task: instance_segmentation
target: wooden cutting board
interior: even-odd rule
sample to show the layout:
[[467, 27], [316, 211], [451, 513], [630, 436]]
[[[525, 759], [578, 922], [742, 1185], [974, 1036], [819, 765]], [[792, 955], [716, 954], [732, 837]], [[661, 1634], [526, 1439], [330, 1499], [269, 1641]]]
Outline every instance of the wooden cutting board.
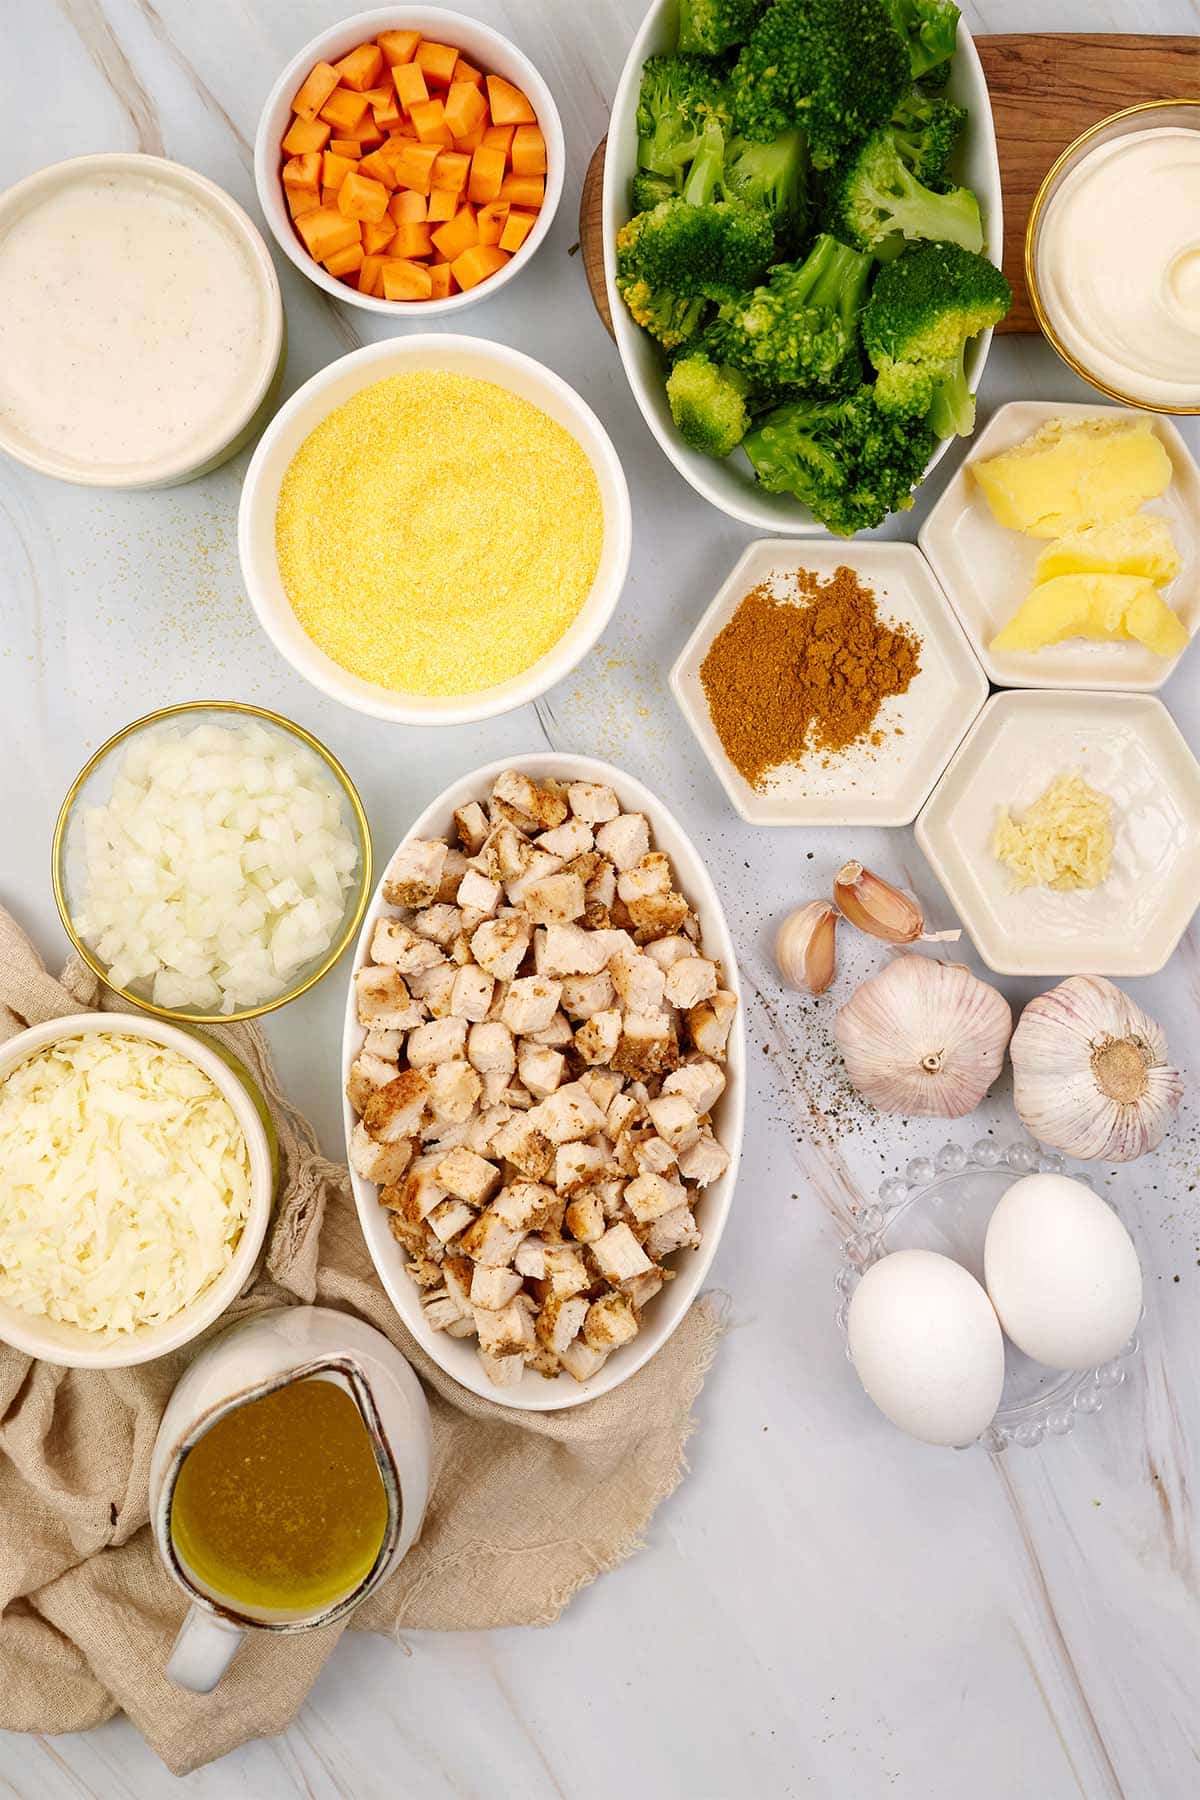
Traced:
[[[1089, 125], [1117, 110], [1144, 100], [1200, 96], [1200, 37], [1074, 34], [1012, 34], [975, 38], [990, 90], [1000, 162], [1005, 219], [1004, 269], [1013, 287], [1014, 305], [1000, 331], [1032, 333], [1038, 329], [1024, 283], [1023, 250], [1027, 218], [1041, 180], [1059, 153]], [[580, 243], [590, 291], [604, 324], [612, 332], [603, 269], [601, 204], [605, 142], [594, 153], [583, 188], [580, 215]]]

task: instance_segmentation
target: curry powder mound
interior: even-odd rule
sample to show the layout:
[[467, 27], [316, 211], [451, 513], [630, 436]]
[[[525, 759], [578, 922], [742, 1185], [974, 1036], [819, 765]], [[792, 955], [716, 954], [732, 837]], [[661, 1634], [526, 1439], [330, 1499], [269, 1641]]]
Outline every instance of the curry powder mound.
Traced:
[[891, 627], [879, 617], [874, 592], [860, 583], [853, 569], [841, 565], [827, 582], [805, 569], [794, 573], [795, 596], [778, 597], [766, 583], [748, 592], [709, 648], [699, 672], [714, 726], [728, 757], [750, 785], [762, 792], [773, 769], [800, 761], [807, 752], [839, 752], [860, 741], [881, 741], [874, 724], [884, 698], [904, 693], [919, 671], [921, 639], [907, 627]]

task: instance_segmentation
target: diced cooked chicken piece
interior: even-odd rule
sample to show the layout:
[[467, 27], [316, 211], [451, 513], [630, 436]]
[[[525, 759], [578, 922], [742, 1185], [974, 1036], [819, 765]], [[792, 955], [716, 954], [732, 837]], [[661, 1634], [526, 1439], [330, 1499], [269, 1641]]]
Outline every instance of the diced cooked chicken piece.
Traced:
[[646, 1172], [629, 1183], [625, 1190], [624, 1201], [640, 1224], [649, 1224], [687, 1202], [686, 1190], [677, 1182], [670, 1181], [657, 1174]]
[[609, 965], [609, 971], [623, 1011], [634, 1014], [653, 1015], [662, 1012], [665, 978], [663, 970], [648, 957], [636, 952], [631, 955], [616, 955]]
[[442, 1247], [433, 1234], [429, 1233], [430, 1250], [428, 1254], [416, 1256], [405, 1264], [406, 1271], [414, 1282], [420, 1287], [433, 1290], [441, 1284], [441, 1267], [439, 1259], [443, 1253]]
[[686, 937], [678, 933], [649, 940], [643, 947], [644, 953], [654, 961], [665, 971], [669, 970], [675, 962], [683, 958], [692, 958], [695, 954], [695, 945]]
[[[363, 1053], [380, 1059], [398, 1067], [398, 1059], [403, 1048], [404, 1031], [400, 1029], [385, 1029], [377, 1027], [367, 1028], [362, 1046]], [[415, 1018], [414, 1023], [422, 1022]]]
[[662, 1094], [680, 1094], [687, 1100], [697, 1115], [702, 1116], [710, 1112], [724, 1091], [727, 1079], [719, 1065], [710, 1060], [702, 1059], [686, 1063], [666, 1076], [662, 1084]]
[[503, 883], [516, 878], [521, 874], [533, 853], [533, 847], [529, 839], [510, 822], [502, 820], [493, 826], [485, 842], [476, 856], [471, 859], [473, 867], [488, 878]]
[[657, 1133], [678, 1153], [689, 1148], [698, 1141], [700, 1134], [699, 1120], [690, 1103], [681, 1094], [662, 1094], [648, 1102], [647, 1110]]
[[558, 1356], [546, 1346], [540, 1344], [534, 1351], [525, 1353], [524, 1362], [525, 1368], [547, 1379], [555, 1379], [561, 1368]]
[[513, 1355], [495, 1356], [485, 1351], [480, 1346], [477, 1350], [478, 1359], [490, 1382], [495, 1386], [502, 1388], [513, 1387], [521, 1382], [526, 1367], [520, 1357]]
[[419, 1069], [447, 1061], [461, 1059], [465, 1056], [468, 1026], [466, 1020], [448, 1017], [432, 1020], [414, 1029], [410, 1034], [407, 1045], [407, 1056], [411, 1068]]
[[640, 1174], [649, 1172], [658, 1175], [669, 1175], [677, 1164], [677, 1154], [673, 1147], [663, 1138], [652, 1133], [644, 1137], [637, 1136], [631, 1139], [634, 1173]]
[[397, 1076], [397, 1068], [394, 1063], [361, 1051], [351, 1067], [347, 1081], [346, 1092], [351, 1105], [357, 1113], [362, 1114], [372, 1096], [391, 1082]]
[[544, 1240], [534, 1234], [524, 1239], [514, 1256], [514, 1267], [525, 1279], [542, 1280], [545, 1272], [544, 1255], [546, 1246]]
[[539, 1340], [560, 1358], [579, 1333], [588, 1311], [587, 1298], [551, 1294], [545, 1301], [537, 1317], [535, 1329]]
[[412, 918], [412, 928], [417, 934], [434, 942], [444, 949], [448, 948], [459, 934], [461, 927], [461, 909], [455, 904], [435, 903], [415, 912]]
[[526, 1180], [511, 1183], [501, 1189], [491, 1207], [492, 1214], [505, 1225], [524, 1233], [531, 1230], [540, 1230], [555, 1210], [558, 1198], [552, 1189], [538, 1181]]
[[596, 1183], [590, 1191], [599, 1200], [605, 1219], [610, 1223], [622, 1219], [628, 1223], [633, 1220], [624, 1203], [625, 1177], [615, 1175]]
[[627, 1296], [634, 1307], [639, 1313], [644, 1306], [661, 1291], [664, 1284], [664, 1273], [656, 1267], [623, 1283], [620, 1290]]
[[502, 1267], [510, 1264], [525, 1233], [523, 1229], [514, 1228], [496, 1215], [492, 1207], [479, 1214], [473, 1223], [464, 1231], [459, 1241], [462, 1253], [487, 1267]]
[[460, 843], [468, 855], [474, 855], [478, 853], [489, 833], [490, 827], [486, 813], [479, 802], [473, 801], [455, 811], [453, 815], [454, 828]]
[[595, 909], [603, 910], [606, 915], [615, 902], [617, 875], [615, 867], [604, 858], [595, 873], [585, 884], [585, 897], [588, 907], [588, 922], [592, 923], [589, 914]]
[[588, 1020], [597, 1013], [612, 1009], [615, 993], [611, 976], [606, 969], [595, 975], [567, 976], [562, 980], [561, 1007], [569, 1017], [581, 1020]]
[[591, 1303], [584, 1321], [583, 1335], [590, 1347], [597, 1350], [610, 1351], [632, 1340], [638, 1333], [639, 1323], [632, 1304], [623, 1293], [615, 1291], [604, 1295]]
[[667, 972], [665, 994], [669, 1003], [683, 1010], [688, 1010], [715, 995], [718, 988], [717, 968], [710, 960], [700, 957], [686, 957], [675, 962]]
[[492, 1163], [465, 1146], [459, 1146], [443, 1158], [436, 1170], [437, 1178], [448, 1194], [467, 1202], [473, 1207], [480, 1208], [490, 1199], [500, 1185], [500, 1172]]
[[593, 1189], [586, 1188], [569, 1201], [564, 1214], [564, 1227], [576, 1241], [583, 1243], [593, 1242], [603, 1235], [606, 1225], [605, 1215], [599, 1198]]
[[604, 1278], [615, 1284], [644, 1272], [651, 1267], [651, 1261], [642, 1248], [629, 1225], [618, 1221], [590, 1246], [590, 1253]]
[[625, 1075], [645, 1077], [661, 1073], [676, 1067], [678, 1060], [678, 1046], [671, 1018], [665, 1014], [641, 1014], [627, 1012], [623, 1019], [620, 1043], [611, 1060], [613, 1068]]
[[464, 1144], [470, 1128], [470, 1121], [454, 1122], [443, 1120], [432, 1120], [422, 1130], [422, 1142], [425, 1148], [442, 1156], [448, 1155], [450, 1151]]
[[404, 907], [425, 907], [437, 898], [448, 847], [445, 841], [412, 839], [401, 845], [392, 859], [383, 881], [383, 895], [388, 904]]
[[554, 979], [571, 975], [597, 975], [604, 969], [612, 952], [606, 933], [592, 932], [574, 923], [544, 926], [536, 933], [535, 956], [539, 973]]
[[617, 818], [620, 812], [619, 802], [613, 789], [606, 785], [577, 781], [569, 784], [567, 791], [571, 811], [576, 817], [590, 826], [595, 826]]
[[465, 1256], [459, 1253], [446, 1255], [443, 1264], [443, 1277], [448, 1294], [457, 1303], [461, 1315], [472, 1319], [472, 1309], [470, 1299], [470, 1288], [475, 1265]]
[[569, 923], [581, 917], [585, 909], [584, 885], [580, 876], [561, 870], [543, 878], [528, 881], [524, 888], [522, 902], [528, 915], [536, 924], [545, 925]]
[[506, 881], [504, 885], [505, 895], [509, 905], [524, 912], [527, 906], [529, 893], [546, 879], [556, 875], [562, 868], [562, 859], [536, 848], [531, 851], [526, 865], [518, 875]]
[[601, 1128], [605, 1117], [577, 1081], [561, 1087], [552, 1095], [538, 1103], [529, 1115], [530, 1119], [552, 1144], [556, 1145], [588, 1137]]
[[414, 998], [422, 1004], [433, 1019], [442, 1019], [450, 1016], [454, 983], [457, 972], [456, 964], [444, 961], [433, 967], [410, 974], [408, 982]]
[[681, 1205], [656, 1219], [650, 1226], [644, 1239], [644, 1247], [650, 1258], [657, 1262], [677, 1249], [699, 1245], [701, 1236], [689, 1206]]
[[483, 922], [471, 938], [471, 946], [477, 962], [489, 973], [501, 980], [510, 981], [514, 978], [529, 946], [531, 929], [527, 920], [519, 916], [507, 916]]
[[[555, 828], [540, 835], [536, 840], [537, 847], [568, 862], [592, 851], [594, 842], [593, 832], [590, 826], [578, 818], [572, 818]], [[582, 871], [573, 871], [582, 875]]]
[[550, 1095], [560, 1086], [565, 1070], [565, 1059], [559, 1051], [526, 1042], [521, 1045], [518, 1051], [518, 1073], [521, 1081], [536, 1099]]
[[425, 1319], [433, 1330], [442, 1331], [459, 1322], [460, 1316], [455, 1302], [443, 1293], [426, 1296], [422, 1303], [422, 1308]]
[[562, 823], [568, 815], [568, 800], [548, 786], [535, 784], [529, 777], [517, 771], [506, 771], [497, 778], [492, 791], [493, 804], [505, 818], [517, 814], [514, 821], [523, 829], [536, 826], [543, 830], [552, 829]]
[[663, 853], [647, 851], [636, 865], [621, 872], [617, 884], [618, 896], [629, 905], [634, 901], [655, 894], [665, 894], [672, 891], [673, 881], [669, 859]]
[[447, 1244], [460, 1234], [472, 1221], [475, 1215], [473, 1208], [462, 1200], [450, 1198], [439, 1203], [428, 1215], [428, 1223], [441, 1242]]
[[469, 1124], [466, 1143], [475, 1153], [489, 1160], [498, 1160], [501, 1154], [495, 1147], [496, 1137], [505, 1124], [514, 1116], [511, 1107], [502, 1103], [487, 1104], [485, 1100], [483, 1108]]
[[629, 904], [628, 913], [639, 943], [656, 941], [679, 930], [688, 917], [688, 904], [681, 895], [673, 892], [667, 894], [655, 894]]
[[558, 1009], [561, 993], [561, 983], [543, 976], [536, 975], [515, 979], [510, 982], [501, 1007], [500, 1018], [513, 1034], [518, 1036], [541, 1030], [548, 1026]]
[[423, 1008], [414, 1002], [404, 978], [394, 966], [371, 965], [358, 970], [354, 977], [358, 1021], [372, 1029], [406, 1031], [421, 1023], [424, 1017]]
[[557, 1011], [546, 1027], [539, 1031], [526, 1033], [526, 1042], [545, 1049], [563, 1049], [573, 1042], [573, 1032], [569, 1021], [563, 1012]]
[[428, 1104], [429, 1080], [418, 1070], [410, 1068], [404, 1070], [371, 1096], [363, 1111], [363, 1122], [370, 1136], [380, 1143], [393, 1144], [400, 1140], [416, 1137], [420, 1132]]
[[502, 1157], [531, 1179], [540, 1180], [549, 1173], [554, 1161], [554, 1148], [549, 1139], [534, 1121], [531, 1114], [517, 1114], [496, 1134], [495, 1145]]
[[649, 851], [649, 828], [645, 816], [637, 813], [623, 814], [599, 826], [595, 834], [596, 847], [622, 872], [632, 869]]
[[441, 950], [435, 943], [422, 937], [401, 920], [386, 916], [378, 921], [372, 935], [370, 952], [373, 962], [395, 968], [405, 975], [411, 975], [434, 966], [444, 960]]
[[523, 1277], [511, 1268], [485, 1268], [478, 1265], [474, 1270], [470, 1291], [470, 1298], [473, 1306], [487, 1310], [498, 1310], [507, 1306], [523, 1288]]
[[449, 955], [452, 962], [459, 968], [473, 964], [473, 958], [470, 945], [470, 938], [476, 928], [482, 921], [480, 915], [472, 909], [464, 909], [462, 913], [463, 929], [449, 947]]
[[450, 998], [450, 1016], [464, 1019], [471, 1023], [478, 1023], [486, 1019], [495, 989], [495, 978], [473, 963], [458, 969], [453, 981]]
[[558, 1146], [555, 1156], [554, 1185], [559, 1195], [570, 1196], [602, 1176], [608, 1165], [607, 1151], [598, 1145], [582, 1141], [575, 1141]]
[[606, 1113], [611, 1102], [624, 1086], [624, 1078], [610, 1069], [591, 1068], [584, 1071], [579, 1078], [580, 1085], [599, 1108]]
[[580, 1026], [574, 1037], [575, 1049], [586, 1064], [605, 1064], [610, 1063], [620, 1042], [622, 1031], [622, 1018], [620, 1012], [614, 1009], [595, 1014]]
[[507, 1025], [497, 1019], [472, 1024], [467, 1035], [467, 1056], [472, 1065], [484, 1076], [492, 1072], [502, 1072], [510, 1078], [516, 1067], [516, 1051], [512, 1033]]
[[680, 1172], [699, 1188], [704, 1188], [724, 1174], [731, 1160], [729, 1153], [710, 1132], [703, 1132], [693, 1145], [680, 1152], [679, 1161]]
[[636, 1124], [644, 1112], [644, 1105], [630, 1092], [622, 1092], [613, 1098], [605, 1112], [604, 1133], [614, 1143]]
[[466, 1060], [453, 1059], [433, 1066], [430, 1082], [430, 1109], [435, 1120], [441, 1123], [464, 1123], [472, 1117], [482, 1092], [482, 1080]]
[[438, 903], [455, 903], [459, 886], [468, 866], [467, 858], [460, 849], [449, 845], [443, 867], [437, 898]]
[[475, 869], [468, 867], [459, 885], [456, 898], [460, 908], [469, 909], [485, 918], [494, 916], [501, 902], [503, 890], [499, 881], [490, 879]]
[[603, 1366], [608, 1353], [592, 1349], [581, 1336], [575, 1337], [560, 1356], [561, 1367], [581, 1384], [592, 1378]]
[[689, 1030], [693, 1044], [702, 1055], [722, 1061], [737, 1005], [736, 997], [729, 991], [718, 989], [714, 995], [689, 1011], [687, 1017]]
[[380, 1192], [379, 1199], [381, 1206], [397, 1213], [412, 1225], [424, 1220], [433, 1209], [448, 1196], [436, 1177], [436, 1170], [441, 1159], [437, 1154], [425, 1154], [415, 1158], [398, 1183], [385, 1186]]
[[[433, 1250], [441, 1251], [441, 1247], [434, 1233], [425, 1222], [409, 1223], [398, 1210], [387, 1208], [387, 1219], [389, 1230], [394, 1239], [402, 1246], [408, 1256], [425, 1258]], [[437, 1286], [436, 1281], [422, 1284], [430, 1287]], [[383, 1195], [386, 1190], [381, 1190], [379, 1203], [383, 1204]]]
[[361, 1118], [356, 1124], [351, 1135], [349, 1153], [350, 1165], [362, 1179], [381, 1185], [398, 1182], [411, 1160], [413, 1152], [411, 1142], [404, 1137], [393, 1143], [380, 1143], [373, 1140]]

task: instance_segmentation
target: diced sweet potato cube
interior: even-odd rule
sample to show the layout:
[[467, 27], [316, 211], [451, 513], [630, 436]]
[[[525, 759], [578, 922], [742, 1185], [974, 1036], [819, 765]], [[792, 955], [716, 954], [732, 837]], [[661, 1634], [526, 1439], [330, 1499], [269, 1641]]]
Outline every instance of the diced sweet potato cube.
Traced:
[[454, 148], [471, 156], [482, 143], [486, 128], [482, 122], [470, 132], [454, 140]]
[[449, 189], [434, 186], [431, 190], [429, 197], [426, 216], [431, 224], [443, 223], [453, 218], [458, 208], [458, 195]]
[[416, 133], [407, 115], [402, 113], [399, 124], [390, 128], [388, 132], [388, 143], [390, 147], [407, 142], [416, 142]]
[[304, 155], [291, 157], [283, 166], [282, 181], [285, 188], [316, 191], [321, 186], [322, 168], [322, 156], [315, 151]]
[[499, 190], [499, 198], [507, 200], [514, 205], [536, 210], [542, 206], [545, 193], [545, 179], [540, 176], [523, 176], [510, 173], [504, 177]]
[[338, 209], [347, 219], [362, 220], [377, 223], [383, 219], [387, 211], [389, 190], [383, 183], [362, 175], [355, 169], [344, 179], [338, 191]]
[[511, 124], [497, 124], [493, 122], [487, 126], [483, 134], [482, 142], [486, 147], [503, 150], [507, 161], [517, 126]]
[[510, 208], [499, 242], [499, 247], [512, 254], [521, 248], [529, 235], [536, 221], [535, 215]]
[[439, 146], [415, 143], [399, 145], [393, 154], [393, 164], [396, 174], [398, 186], [410, 188], [423, 195], [428, 195], [432, 185], [432, 172], [439, 153]]
[[414, 55], [420, 39], [420, 32], [408, 30], [389, 30], [379, 34], [376, 40], [382, 54], [385, 65], [389, 67], [410, 62]]
[[395, 173], [394, 162], [385, 145], [361, 158], [357, 169], [361, 175], [382, 183], [390, 191], [398, 185]]
[[413, 62], [392, 66], [392, 78], [399, 103], [407, 112], [413, 104], [425, 102], [430, 98], [423, 70]]
[[432, 242], [447, 260], [451, 263], [466, 250], [478, 244], [478, 233], [475, 210], [469, 205], [465, 205], [458, 211], [453, 219], [432, 233]]
[[418, 259], [429, 255], [432, 249], [431, 236], [431, 229], [427, 223], [414, 222], [401, 225], [396, 230], [390, 245], [388, 253], [390, 257]]
[[395, 99], [394, 86], [390, 77], [390, 70], [384, 70], [378, 84], [364, 91], [364, 96], [372, 108]]
[[341, 185], [347, 174], [351, 173], [357, 166], [354, 160], [326, 150], [322, 160], [322, 180], [324, 188], [336, 191]]
[[336, 207], [337, 199], [337, 189], [322, 185], [320, 192], [320, 202], [322, 206]]
[[445, 103], [445, 118], [453, 136], [457, 138], [466, 135], [487, 118], [487, 103], [482, 90], [471, 83], [456, 79], [448, 88]]
[[395, 227], [407, 224], [424, 222], [428, 216], [428, 203], [424, 195], [411, 189], [403, 189], [392, 196], [388, 210]]
[[328, 142], [331, 134], [331, 127], [318, 119], [306, 120], [294, 117], [282, 141], [282, 148], [290, 157], [323, 150]]
[[516, 126], [510, 152], [511, 171], [518, 176], [545, 176], [547, 170], [546, 147], [543, 135], [538, 125], [524, 125]]
[[455, 279], [464, 290], [474, 287], [506, 265], [510, 259], [508, 254], [494, 245], [477, 244], [463, 252], [452, 261], [451, 268]]
[[430, 267], [432, 285], [430, 299], [447, 299], [456, 290], [451, 266], [447, 261]]
[[469, 64], [460, 54], [454, 68], [454, 82], [469, 82], [482, 89], [484, 82], [483, 72]]
[[424, 73], [427, 81], [442, 87], [448, 87], [453, 79], [458, 56], [457, 48], [425, 39], [418, 44], [415, 54], [415, 61]]
[[303, 120], [312, 120], [318, 115], [338, 85], [339, 79], [337, 72], [328, 62], [317, 62], [292, 101], [292, 110]]
[[480, 208], [476, 218], [480, 245], [498, 245], [500, 241], [510, 208], [507, 202], [496, 201]]
[[[359, 271], [358, 288], [360, 293], [382, 297], [382, 270], [385, 259], [381, 254], [369, 253], [365, 255]], [[366, 230], [380, 229], [376, 227], [366, 227], [364, 231], [364, 242]]]
[[432, 278], [429, 270], [419, 263], [405, 259], [388, 257], [383, 264], [382, 277], [384, 298], [392, 301], [423, 300], [432, 297]]
[[356, 125], [344, 127], [335, 127], [339, 134], [349, 140], [357, 142], [364, 155], [384, 143], [386, 134], [376, 125], [369, 107], [361, 119]]
[[387, 249], [395, 233], [395, 225], [392, 217], [388, 216], [379, 222], [365, 222], [362, 227], [362, 245], [367, 256], [381, 256]]
[[284, 188], [284, 193], [290, 215], [294, 221], [301, 216], [320, 207], [319, 193], [314, 189]]
[[364, 95], [343, 86], [338, 86], [323, 106], [319, 116], [330, 124], [339, 134], [355, 134], [355, 128], [369, 115], [369, 107]]
[[359, 159], [363, 153], [362, 145], [353, 139], [339, 138], [331, 138], [327, 147], [332, 153], [352, 159]]
[[315, 260], [322, 261], [341, 250], [362, 241], [358, 221], [344, 216], [337, 208], [318, 208], [295, 219], [296, 228], [310, 254]]
[[324, 265], [329, 274], [341, 278], [358, 271], [365, 259], [362, 245], [349, 245], [325, 259]]
[[393, 90], [387, 92], [385, 98], [378, 103], [372, 103], [371, 113], [377, 127], [382, 131], [390, 131], [402, 122], [403, 116], [398, 97]]
[[453, 143], [452, 134], [446, 120], [444, 104], [440, 99], [433, 98], [424, 102], [417, 102], [409, 108], [409, 116], [416, 131], [418, 140], [423, 143], [447, 147]]
[[536, 114], [527, 98], [521, 90], [501, 77], [489, 74], [486, 79], [490, 111], [493, 122], [500, 124], [536, 124]]
[[500, 197], [505, 176], [505, 157], [499, 150], [480, 145], [473, 155], [468, 186], [468, 198], [472, 204], [485, 205]]
[[471, 161], [469, 156], [457, 150], [444, 150], [438, 157], [433, 170], [433, 185], [439, 188], [447, 189], [457, 194], [465, 190], [469, 178]]
[[375, 86], [383, 69], [383, 54], [376, 43], [364, 43], [355, 48], [333, 65], [337, 71], [341, 83], [352, 90], [363, 93]]

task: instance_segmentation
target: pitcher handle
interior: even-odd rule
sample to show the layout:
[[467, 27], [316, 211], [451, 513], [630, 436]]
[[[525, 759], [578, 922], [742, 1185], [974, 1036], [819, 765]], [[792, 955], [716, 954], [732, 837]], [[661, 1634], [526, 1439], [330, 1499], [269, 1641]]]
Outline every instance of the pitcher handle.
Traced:
[[178, 1634], [166, 1670], [167, 1679], [177, 1686], [206, 1695], [214, 1689], [240, 1647], [246, 1632], [242, 1629], [193, 1604]]

